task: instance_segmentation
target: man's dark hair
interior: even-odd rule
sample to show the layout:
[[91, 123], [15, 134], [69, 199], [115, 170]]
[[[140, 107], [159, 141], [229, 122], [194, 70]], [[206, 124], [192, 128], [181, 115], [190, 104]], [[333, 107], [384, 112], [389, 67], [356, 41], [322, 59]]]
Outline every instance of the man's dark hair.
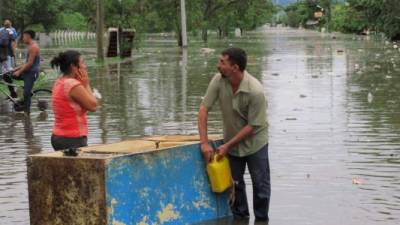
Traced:
[[24, 34], [28, 34], [33, 40], [35, 38], [35, 34], [37, 34], [32, 30], [26, 30], [22, 33]]
[[239, 48], [235, 48], [231, 47], [233, 48], [228, 48], [224, 50], [221, 54], [224, 56], [226, 55], [230, 58], [227, 59], [232, 63], [230, 64], [236, 64], [238, 65], [240, 70], [243, 71], [246, 69], [247, 61], [247, 57], [246, 53], [243, 49]]

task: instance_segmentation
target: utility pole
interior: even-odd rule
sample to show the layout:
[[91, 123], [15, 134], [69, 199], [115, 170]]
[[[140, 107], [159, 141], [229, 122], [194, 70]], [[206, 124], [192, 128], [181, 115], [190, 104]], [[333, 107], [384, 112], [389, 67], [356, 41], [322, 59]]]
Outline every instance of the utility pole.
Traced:
[[4, 4], [3, 6], [3, 0], [0, 0], [0, 6], [2, 6], [0, 9], [0, 19], [2, 24], [3, 20], [3, 16], [2, 11], [3, 13], [3, 8]]
[[186, 13], [185, 0], [181, 0], [180, 2], [181, 8], [181, 22], [182, 30], [181, 28], [182, 36], [182, 48], [186, 48], [187, 46], [187, 37], [186, 20]]
[[97, 49], [97, 59], [101, 61], [105, 60], [104, 59], [104, 4], [103, 0], [97, 0], [97, 17], [96, 22], [97, 24], [96, 29]]
[[117, 51], [120, 58], [122, 56], [121, 51], [122, 53], [122, 47], [121, 47], [123, 43], [122, 42], [123, 26], [122, 27], [123, 15], [123, 4], [122, 0], [119, 0], [120, 6], [120, 15], [118, 23], [118, 27], [117, 40], [118, 45], [117, 46]]
[[328, 31], [330, 34], [331, 30], [331, 21], [332, 13], [331, 15], [332, 9], [331, 11], [332, 7], [331, 9], [332, 5], [332, 1], [330, 0], [328, 2], [329, 6], [328, 4]]

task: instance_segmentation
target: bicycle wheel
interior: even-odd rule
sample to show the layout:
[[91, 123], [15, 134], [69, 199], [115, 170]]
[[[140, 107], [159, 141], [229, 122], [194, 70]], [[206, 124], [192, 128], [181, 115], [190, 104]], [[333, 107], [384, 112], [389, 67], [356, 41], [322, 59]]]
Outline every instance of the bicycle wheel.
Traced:
[[51, 90], [42, 88], [43, 89], [36, 89], [32, 91], [32, 94], [35, 95], [39, 93], [47, 93], [51, 94], [53, 92]]
[[51, 90], [42, 88], [43, 89], [36, 89], [32, 91], [32, 97], [36, 99], [37, 101], [37, 106], [40, 111], [45, 111], [47, 108], [48, 110], [48, 101], [52, 100], [51, 99], [51, 95], [52, 91]]

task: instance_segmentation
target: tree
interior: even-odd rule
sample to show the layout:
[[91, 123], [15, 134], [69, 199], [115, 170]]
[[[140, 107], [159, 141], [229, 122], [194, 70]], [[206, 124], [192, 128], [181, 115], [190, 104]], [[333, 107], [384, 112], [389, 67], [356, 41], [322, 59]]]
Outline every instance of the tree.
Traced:
[[4, 1], [2, 6], [4, 15], [2, 16], [9, 18], [13, 21], [13, 24], [20, 32], [24, 30], [28, 27], [36, 25], [41, 25], [45, 32], [49, 32], [57, 25], [58, 21], [57, 15], [60, 10], [61, 5], [61, 0], [15, 0], [13, 1]]
[[378, 23], [383, 32], [385, 33], [388, 38], [395, 40], [400, 40], [400, 16], [399, 18], [400, 6], [397, 0], [385, 0], [382, 5], [381, 3], [380, 6], [381, 12]]
[[[84, 30], [91, 31], [95, 30], [96, 20], [96, 0], [21, 0], [9, 1], [1, 0], [3, 3], [0, 11], [0, 15], [9, 17], [14, 21], [14, 25], [21, 31], [28, 27], [38, 27], [47, 32], [58, 29], [63, 29]], [[274, 7], [270, 0], [192, 0], [186, 1], [187, 19], [187, 27], [189, 32], [196, 33], [199, 29], [205, 42], [208, 38], [207, 31], [211, 29], [219, 31], [220, 37], [226, 36], [233, 28], [238, 27], [243, 31], [257, 28], [265, 23], [272, 18], [272, 14]], [[177, 35], [178, 44], [181, 44], [180, 5], [180, 0], [103, 0], [105, 8], [105, 25], [108, 26], [126, 28], [135, 28], [138, 33], [159, 32], [169, 32], [174, 31]]]
[[361, 33], [366, 29], [384, 33], [388, 38], [397, 40], [400, 39], [400, 17], [397, 15], [400, 10], [400, 4], [395, 0], [348, 0], [344, 2], [335, 0], [303, 0], [288, 6], [286, 9], [288, 16], [288, 22], [290, 26], [297, 26], [298, 23], [304, 24], [305, 18], [309, 19], [313, 18], [312, 12], [317, 7], [324, 9], [324, 16], [320, 22], [321, 26], [326, 26], [335, 30], [345, 32]]
[[314, 11], [315, 5], [310, 6], [310, 2], [302, 1], [300, 1], [288, 6], [285, 10], [288, 16], [287, 21], [289, 26], [294, 27], [305, 26], [308, 20], [313, 17], [313, 13]]
[[202, 13], [202, 24], [201, 22], [202, 37], [203, 41], [207, 42], [209, 29], [217, 29], [221, 36], [227, 36], [229, 29], [237, 27], [241, 28], [244, 30], [252, 27], [253, 29], [256, 27], [266, 23], [272, 16], [273, 6], [270, 0], [205, 0], [201, 1], [199, 7]]

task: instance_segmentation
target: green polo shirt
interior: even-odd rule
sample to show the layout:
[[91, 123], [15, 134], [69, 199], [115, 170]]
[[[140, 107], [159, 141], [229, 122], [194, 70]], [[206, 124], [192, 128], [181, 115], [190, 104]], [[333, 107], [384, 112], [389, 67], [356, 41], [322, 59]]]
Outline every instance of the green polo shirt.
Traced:
[[261, 83], [255, 78], [245, 71], [244, 76], [236, 93], [237, 94], [233, 94], [232, 87], [228, 79], [225, 78], [220, 74], [215, 75], [209, 85], [206, 94], [202, 102], [209, 112], [218, 99], [223, 118], [223, 125], [224, 141], [226, 142], [233, 138], [243, 127], [249, 124], [255, 127], [253, 133], [248, 136], [243, 140], [232, 148], [228, 153], [234, 156], [241, 157], [250, 155], [256, 152], [268, 143], [267, 104]]

